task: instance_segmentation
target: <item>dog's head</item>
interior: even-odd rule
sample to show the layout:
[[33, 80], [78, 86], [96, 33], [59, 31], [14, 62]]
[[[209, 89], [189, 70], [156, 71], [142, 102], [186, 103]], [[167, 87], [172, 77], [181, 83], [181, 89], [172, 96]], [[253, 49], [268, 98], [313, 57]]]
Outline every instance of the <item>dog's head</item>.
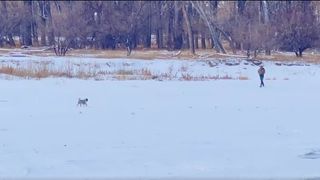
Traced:
[[88, 98], [86, 98], [85, 101], [88, 102]]

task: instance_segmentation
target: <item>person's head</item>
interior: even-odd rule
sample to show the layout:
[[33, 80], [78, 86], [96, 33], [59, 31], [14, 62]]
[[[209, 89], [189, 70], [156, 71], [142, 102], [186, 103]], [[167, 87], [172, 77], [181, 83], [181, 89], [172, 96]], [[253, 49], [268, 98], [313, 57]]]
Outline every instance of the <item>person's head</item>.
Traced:
[[260, 65], [260, 68], [263, 68], [263, 65]]

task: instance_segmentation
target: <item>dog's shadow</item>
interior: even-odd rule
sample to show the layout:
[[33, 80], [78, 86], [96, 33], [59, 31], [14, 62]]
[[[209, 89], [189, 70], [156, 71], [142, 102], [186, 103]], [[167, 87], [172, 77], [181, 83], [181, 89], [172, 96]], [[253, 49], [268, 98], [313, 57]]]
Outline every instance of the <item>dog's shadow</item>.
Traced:
[[313, 150], [309, 152], [299, 156], [302, 158], [307, 159], [319, 159], [320, 157], [320, 149], [315, 149], [317, 150]]

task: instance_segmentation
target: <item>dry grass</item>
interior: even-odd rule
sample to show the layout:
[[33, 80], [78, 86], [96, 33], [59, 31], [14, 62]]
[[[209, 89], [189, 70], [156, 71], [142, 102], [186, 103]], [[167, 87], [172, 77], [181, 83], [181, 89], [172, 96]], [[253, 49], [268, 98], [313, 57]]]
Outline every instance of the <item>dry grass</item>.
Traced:
[[271, 55], [271, 56], [264, 55], [260, 55], [255, 59], [260, 60], [277, 61], [283, 62], [298, 61], [313, 63], [320, 63], [320, 54], [305, 53], [304, 52], [303, 57], [295, 57], [297, 56], [293, 53], [280, 53], [276, 52]]
[[238, 79], [241, 80], [249, 80], [249, 78], [245, 76], [240, 75]]
[[139, 79], [143, 80], [148, 79], [152, 79], [155, 77], [150, 70], [146, 68], [130, 70], [124, 69], [120, 69], [112, 71], [104, 71], [100, 69], [100, 65], [95, 64], [91, 66], [84, 66], [77, 63], [72, 64], [69, 60], [64, 66], [56, 67], [52, 64], [45, 62], [30, 62], [23, 66], [17, 63], [17, 64], [13, 63], [12, 65], [8, 65], [2, 64], [0, 67], [0, 74], [4, 74], [28, 79], [40, 79], [50, 77], [60, 77], [71, 78], [88, 79], [92, 78], [96, 80], [103, 80], [102, 76], [112, 77], [116, 79], [122, 80]]
[[189, 81], [198, 81], [215, 80], [235, 80], [240, 78], [234, 78], [228, 75], [221, 76], [217, 75], [213, 75], [201, 76], [193, 76], [189, 74], [182, 74], [182, 77], [178, 79], [180, 80]]
[[[53, 73], [49, 71], [46, 65], [42, 65], [37, 67], [31, 67], [25, 68], [19, 67], [15, 67], [8, 65], [2, 65], [0, 68], [0, 73], [10, 75], [27, 78], [38, 78], [36, 79], [44, 78], [49, 76], [51, 76], [49, 75]], [[55, 75], [57, 76], [58, 74], [56, 73]]]
[[108, 71], [109, 70], [101, 70], [99, 65], [95, 64], [91, 66], [84, 67], [77, 63], [74, 64], [69, 61], [63, 66], [59, 67], [54, 67], [54, 65], [47, 62], [30, 62], [26, 65], [22, 66], [18, 64], [8, 65], [0, 65], [0, 74], [2, 74], [19, 77], [29, 79], [40, 79], [50, 77], [61, 77], [70, 78], [87, 79], [102, 80], [106, 79], [127, 80], [161, 80], [170, 80], [193, 81], [218, 80], [220, 79], [227, 80], [232, 79], [239, 80], [247, 80], [248, 78], [243, 76], [237, 77], [232, 77], [228, 75], [221, 76], [217, 75], [197, 76], [187, 73], [188, 67], [185, 65], [181, 66], [181, 76], [178, 76], [178, 72], [174, 72], [172, 66], [165, 72], [158, 74], [153, 73], [150, 69], [145, 68], [137, 69], [129, 69], [125, 66], [126, 68]]
[[1, 65], [0, 68], [0, 73], [3, 74], [15, 76], [28, 79], [32, 78], [39, 79], [50, 77], [63, 77], [72, 78], [76, 77], [81, 79], [85, 79], [96, 76], [95, 75], [95, 74], [91, 72], [87, 72], [81, 69], [81, 68], [77, 69], [74, 74], [74, 68], [70, 65], [67, 64], [64, 68], [55, 69], [50, 65], [46, 63], [42, 63], [36, 62], [34, 63], [28, 63], [26, 67], [19, 66], [5, 65]]
[[[197, 49], [195, 55], [192, 55], [188, 50], [174, 51], [160, 50], [147, 49], [139, 50], [133, 50], [130, 56], [125, 55], [128, 53], [124, 50], [75, 50], [67, 55], [74, 56], [78, 56], [81, 54], [85, 54], [93, 57], [102, 58], [117, 58], [140, 59], [148, 60], [157, 59], [177, 59], [183, 60], [206, 59], [216, 59], [239, 58], [246, 58], [245, 52], [238, 51], [237, 54], [233, 54], [230, 52], [227, 54], [216, 53], [213, 49]], [[259, 60], [274, 61], [301, 61], [315, 63], [320, 63], [320, 54], [314, 54], [306, 52], [302, 58], [296, 57], [294, 53], [281, 53], [275, 52], [268, 56], [263, 54], [259, 54], [255, 59]]]
[[[102, 70], [99, 64], [94, 64], [74, 63], [68, 62], [62, 66], [57, 68], [48, 62], [43, 61], [37, 62], [33, 61], [29, 63], [23, 68], [19, 61], [11, 61], [12, 65], [0, 65], [0, 74], [10, 75], [25, 78], [34, 78], [39, 79], [49, 77], [61, 77], [87, 79], [92, 78], [96, 80], [102, 80], [106, 78], [112, 78], [120, 80], [133, 80], [131, 79], [139, 80], [153, 79], [162, 80], [170, 80], [175, 79], [187, 81], [210, 80], [227, 79], [248, 80], [249, 78], [241, 75], [238, 77], [232, 77], [227, 75], [223, 76], [215, 75], [217, 76], [195, 76], [188, 73], [190, 67], [186, 65], [182, 65], [179, 70], [179, 77], [178, 72], [174, 72], [173, 66], [169, 67], [167, 71], [157, 74], [146, 68], [130, 70], [130, 61], [122, 64], [123, 69], [114, 70], [110, 71]], [[223, 55], [216, 53], [211, 49], [200, 49], [196, 51], [197, 55], [191, 55], [188, 50], [178, 51], [172, 51], [148, 49], [133, 50], [132, 55], [127, 57], [125, 50], [88, 50], [83, 49], [79, 50], [71, 50], [67, 56], [78, 56], [85, 55], [89, 57], [111, 58], [128, 58], [133, 60], [136, 59], [170, 59], [174, 58], [183, 59], [196, 59], [203, 58], [209, 67], [214, 67], [217, 65], [215, 61], [209, 58], [214, 58], [240, 57], [243, 55], [240, 51], [236, 56], [232, 55]], [[273, 53], [271, 56], [259, 55], [257, 59], [275, 61], [283, 61], [302, 60], [310, 62], [319, 62], [320, 56], [319, 54], [305, 53], [303, 58], [297, 58], [294, 53]], [[47, 51], [32, 51], [31, 53], [37, 53], [43, 55], [50, 53]], [[9, 52], [10, 49], [0, 49], [0, 53]], [[277, 80], [269, 78], [268, 80]], [[24, 52], [29, 50], [21, 50]], [[106, 64], [110, 67], [112, 65]]]

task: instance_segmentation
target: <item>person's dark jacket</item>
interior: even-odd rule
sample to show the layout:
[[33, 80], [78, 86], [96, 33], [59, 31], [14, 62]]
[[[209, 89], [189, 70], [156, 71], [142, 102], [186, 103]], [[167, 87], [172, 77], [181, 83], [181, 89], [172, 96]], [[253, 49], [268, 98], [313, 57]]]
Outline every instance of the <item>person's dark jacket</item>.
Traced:
[[262, 67], [260, 67], [258, 71], [258, 72], [260, 76], [264, 76], [265, 72], [265, 69]]

